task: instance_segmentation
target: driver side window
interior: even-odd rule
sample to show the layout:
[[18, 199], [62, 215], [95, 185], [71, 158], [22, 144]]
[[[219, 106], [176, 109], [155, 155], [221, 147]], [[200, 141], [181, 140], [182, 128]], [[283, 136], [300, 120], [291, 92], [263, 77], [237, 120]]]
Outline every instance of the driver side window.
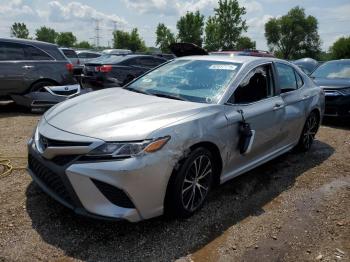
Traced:
[[272, 68], [270, 64], [266, 64], [268, 65], [263, 65], [256, 68], [251, 71], [247, 75], [237, 88], [231, 97], [228, 102], [234, 104], [246, 104], [256, 102], [272, 96], [274, 95], [274, 82], [272, 72]]

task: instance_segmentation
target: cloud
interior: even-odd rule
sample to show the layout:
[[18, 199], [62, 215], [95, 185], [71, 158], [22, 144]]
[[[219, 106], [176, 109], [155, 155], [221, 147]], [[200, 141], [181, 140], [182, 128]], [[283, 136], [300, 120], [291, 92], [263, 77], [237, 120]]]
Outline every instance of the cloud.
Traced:
[[20, 19], [25, 20], [30, 20], [38, 16], [38, 13], [30, 6], [25, 4], [20, 0], [14, 0], [7, 3], [0, 5], [0, 14], [2, 18]]
[[[192, 12], [198, 10], [207, 15], [213, 14], [213, 9], [217, 6], [218, 0], [180, 0], [176, 1], [172, 0], [123, 0], [127, 7], [134, 10], [139, 13], [159, 14], [164, 15], [170, 15], [175, 16], [182, 15], [188, 11]], [[239, 0], [240, 5], [246, 7], [247, 12], [259, 12], [263, 10], [262, 6], [259, 2], [252, 0]]]
[[65, 22], [72, 22], [76, 21], [85, 22], [90, 22], [94, 19], [102, 20], [105, 23], [117, 22], [118, 26], [123, 26], [127, 24], [125, 20], [116, 15], [109, 15], [98, 11], [91, 6], [85, 5], [79, 2], [70, 2], [69, 4], [65, 5], [57, 1], [52, 1], [48, 3], [49, 8], [48, 13], [48, 20], [52, 22], [60, 23]]

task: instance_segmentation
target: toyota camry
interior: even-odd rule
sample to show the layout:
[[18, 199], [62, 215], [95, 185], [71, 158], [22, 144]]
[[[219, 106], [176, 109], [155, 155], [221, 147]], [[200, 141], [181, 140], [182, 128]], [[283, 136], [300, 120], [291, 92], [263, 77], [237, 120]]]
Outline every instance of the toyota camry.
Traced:
[[324, 112], [324, 92], [296, 66], [288, 62], [268, 57], [252, 57], [238, 56], [232, 57], [203, 55], [177, 58], [153, 70], [133, 81], [123, 88], [112, 88], [86, 94], [54, 106], [42, 118], [28, 144], [28, 160], [29, 172], [35, 182], [49, 195], [78, 214], [107, 219], [120, 219], [135, 222], [164, 214], [182, 218], [190, 216], [203, 206], [213, 186], [221, 184], [295, 148], [302, 152], [310, 149]]

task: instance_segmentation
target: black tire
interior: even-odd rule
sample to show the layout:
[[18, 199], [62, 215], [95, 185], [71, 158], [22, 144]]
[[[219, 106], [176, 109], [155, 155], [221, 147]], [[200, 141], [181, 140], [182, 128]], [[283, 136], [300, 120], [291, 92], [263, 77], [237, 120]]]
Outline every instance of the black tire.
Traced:
[[191, 151], [189, 155], [179, 163], [179, 167], [174, 172], [168, 186], [165, 204], [165, 214], [172, 217], [179, 218], [186, 218], [191, 216], [201, 208], [205, 202], [210, 191], [216, 168], [213, 156], [206, 148], [200, 147], [192, 151]]
[[43, 88], [46, 86], [52, 86], [56, 85], [54, 83], [50, 81], [44, 80], [45, 81], [40, 81], [33, 84], [30, 89], [29, 92], [29, 93], [34, 92], [45, 92], [47, 91]]
[[308, 117], [304, 125], [303, 130], [296, 148], [299, 152], [307, 152], [311, 147], [313, 143], [316, 134], [319, 128], [320, 120], [319, 116], [314, 110]]

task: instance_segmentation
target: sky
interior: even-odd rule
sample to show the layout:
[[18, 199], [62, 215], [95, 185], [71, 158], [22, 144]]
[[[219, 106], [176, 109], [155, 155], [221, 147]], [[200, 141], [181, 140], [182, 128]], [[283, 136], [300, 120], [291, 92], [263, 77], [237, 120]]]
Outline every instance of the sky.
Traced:
[[[188, 11], [199, 11], [206, 16], [213, 15], [213, 10], [217, 5], [218, 0], [94, 0], [82, 0], [78, 1], [58, 0], [53, 1], [47, 0], [0, 0], [0, 37], [10, 37], [10, 26], [15, 22], [25, 22], [30, 32], [30, 36], [35, 37], [35, 30], [42, 26], [48, 26], [59, 32], [70, 31], [76, 35], [79, 41], [87, 40], [92, 44], [96, 44], [96, 26], [98, 22], [100, 44], [105, 46], [112, 43], [112, 30], [117, 29], [129, 31], [136, 26], [148, 46], [155, 46], [155, 31], [158, 23], [165, 23], [175, 34], [177, 20]], [[245, 18], [249, 27], [245, 34], [257, 42], [257, 49], [267, 50], [267, 44], [264, 35], [264, 25], [270, 18], [284, 15], [292, 8], [298, 5], [305, 8], [306, 14], [315, 16], [319, 22], [319, 33], [321, 37], [323, 50], [327, 50], [338, 37], [345, 36], [350, 36], [350, 0], [320, 0], [316, 1], [308, 0], [301, 1], [291, 0], [239, 0], [240, 5], [246, 8]]]

